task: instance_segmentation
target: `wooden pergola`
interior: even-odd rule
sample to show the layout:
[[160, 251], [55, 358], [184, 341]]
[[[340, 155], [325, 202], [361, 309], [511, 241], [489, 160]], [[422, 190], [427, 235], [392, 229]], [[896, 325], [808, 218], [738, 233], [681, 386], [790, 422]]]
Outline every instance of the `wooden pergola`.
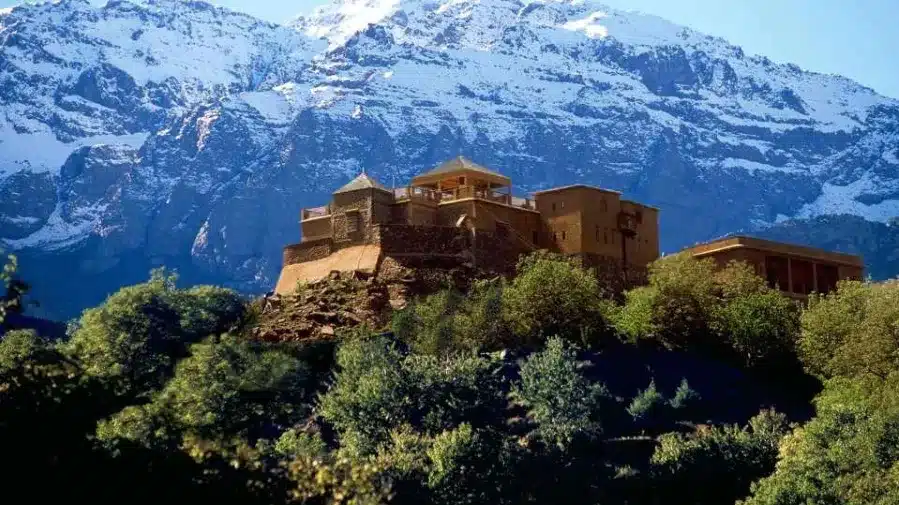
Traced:
[[439, 192], [456, 190], [461, 187], [470, 187], [480, 190], [491, 190], [503, 188], [507, 188], [507, 194], [511, 195], [511, 179], [479, 165], [463, 157], [459, 156], [442, 164], [436, 168], [413, 178], [410, 184], [413, 187], [423, 187], [435, 190]]

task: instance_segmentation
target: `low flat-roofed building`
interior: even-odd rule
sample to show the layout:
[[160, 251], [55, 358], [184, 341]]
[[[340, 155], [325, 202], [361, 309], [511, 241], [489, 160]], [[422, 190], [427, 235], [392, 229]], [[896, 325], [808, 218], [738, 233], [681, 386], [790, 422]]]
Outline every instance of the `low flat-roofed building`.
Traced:
[[793, 298], [804, 299], [813, 292], [825, 294], [833, 290], [839, 281], [849, 279], [862, 280], [864, 273], [864, 264], [861, 256], [828, 251], [821, 249], [745, 236], [730, 236], [684, 249], [697, 258], [713, 258], [721, 268], [733, 260], [744, 261], [753, 267], [757, 273], [765, 279], [771, 287], [776, 287]]

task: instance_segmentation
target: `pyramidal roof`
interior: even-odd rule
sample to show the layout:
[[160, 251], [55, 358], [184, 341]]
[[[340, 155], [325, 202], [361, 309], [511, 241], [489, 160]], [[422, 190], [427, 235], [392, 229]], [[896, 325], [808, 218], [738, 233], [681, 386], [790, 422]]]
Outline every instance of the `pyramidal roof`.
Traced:
[[469, 170], [479, 172], [503, 179], [508, 179], [506, 176], [490, 170], [462, 156], [457, 157], [447, 161], [435, 168], [421, 175], [422, 176], [429, 176], [453, 172], [461, 170]]
[[388, 192], [390, 192], [390, 190], [364, 172], [362, 172], [357, 177], [333, 193], [335, 194], [367, 189], [376, 189]]

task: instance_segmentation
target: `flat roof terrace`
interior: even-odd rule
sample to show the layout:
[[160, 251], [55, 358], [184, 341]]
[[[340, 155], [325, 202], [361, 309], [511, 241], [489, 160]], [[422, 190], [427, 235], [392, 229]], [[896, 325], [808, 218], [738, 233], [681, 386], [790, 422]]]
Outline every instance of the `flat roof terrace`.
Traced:
[[828, 251], [822, 249], [794, 244], [779, 242], [746, 236], [730, 236], [684, 249], [697, 257], [708, 256], [719, 252], [741, 248], [751, 249], [788, 256], [794, 256], [842, 265], [864, 268], [864, 262], [862, 256]]

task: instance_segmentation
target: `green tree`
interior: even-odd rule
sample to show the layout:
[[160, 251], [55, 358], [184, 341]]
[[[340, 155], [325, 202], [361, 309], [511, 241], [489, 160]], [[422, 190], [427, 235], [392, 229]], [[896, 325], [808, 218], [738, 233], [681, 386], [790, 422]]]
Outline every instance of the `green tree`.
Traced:
[[65, 352], [80, 362], [83, 370], [89, 375], [118, 382], [125, 393], [133, 395], [146, 395], [158, 388], [170, 377], [176, 361], [186, 355], [188, 345], [208, 336], [225, 332], [239, 324], [244, 314], [244, 305], [239, 296], [232, 291], [213, 287], [199, 287], [183, 290], [175, 289], [175, 277], [156, 270], [149, 282], [123, 288], [108, 298], [102, 306], [85, 311], [75, 328], [72, 337], [61, 347]]
[[800, 355], [808, 370], [822, 378], [871, 374], [883, 378], [899, 368], [899, 328], [895, 323], [899, 318], [899, 280], [878, 284], [849, 281], [840, 283], [836, 292], [823, 296], [813, 296], [801, 319], [802, 332], [799, 341]]
[[411, 386], [406, 379], [402, 366], [402, 354], [387, 338], [375, 337], [344, 342], [338, 349], [336, 359], [337, 370], [332, 385], [325, 394], [320, 397], [318, 409], [323, 418], [333, 425], [340, 437], [342, 446], [352, 448], [351, 452], [357, 454], [372, 454], [380, 444], [386, 441], [392, 428], [401, 423], [413, 400]]
[[761, 290], [733, 297], [716, 312], [714, 324], [719, 333], [725, 338], [747, 368], [785, 362], [794, 351], [799, 332], [799, 323], [800, 311], [795, 303], [775, 290]]
[[583, 375], [581, 369], [586, 363], [576, 361], [576, 352], [557, 336], [548, 340], [545, 350], [529, 356], [521, 366], [519, 383], [513, 388], [512, 397], [527, 409], [529, 418], [535, 423], [536, 429], [532, 434], [547, 443], [565, 447], [579, 438], [595, 438], [602, 432], [599, 416], [600, 402], [607, 392], [602, 384], [592, 383]]
[[393, 329], [395, 334], [412, 348], [416, 353], [441, 355], [457, 351], [461, 348], [471, 348], [475, 344], [471, 342], [461, 342], [457, 339], [456, 328], [456, 315], [463, 300], [460, 294], [451, 290], [444, 290], [417, 301], [395, 315], [393, 321]]
[[14, 307], [14, 299], [12, 296], [12, 290], [10, 289], [14, 280], [14, 276], [17, 269], [17, 258], [13, 255], [8, 255], [5, 262], [0, 270], [0, 284], [4, 289], [5, 295], [0, 301], [0, 325], [4, 321], [7, 311]]
[[221, 338], [209, 338], [190, 347], [190, 355], [177, 364], [172, 378], [149, 404], [129, 407], [98, 426], [98, 435], [101, 440], [113, 442], [117, 439], [125, 439], [149, 446], [179, 444], [186, 434], [210, 440], [257, 436], [267, 426], [281, 427], [291, 425], [307, 413], [305, 398], [306, 374], [302, 363], [285, 353], [264, 345], [254, 345], [227, 335]]
[[752, 494], [743, 505], [786, 505], [804, 503], [822, 503], [848, 505], [883, 505], [899, 503], [899, 392], [899, 373], [894, 372], [885, 380], [869, 375], [856, 378], [836, 378], [829, 381], [824, 391], [816, 400], [817, 414], [814, 419], [785, 438], [780, 447], [780, 455], [775, 472], [752, 486]]
[[617, 329], [631, 340], [652, 339], [669, 348], [682, 349], [709, 344], [715, 340], [711, 335], [713, 315], [721, 303], [715, 279], [714, 263], [710, 260], [697, 260], [686, 253], [661, 258], [649, 266], [649, 285], [627, 293], [625, 306], [617, 313], [614, 324]]
[[596, 343], [609, 334], [605, 316], [610, 304], [605, 298], [595, 275], [590, 271], [561, 256], [543, 252], [539, 252], [523, 257], [517, 267], [517, 274], [504, 291], [502, 300], [505, 320], [524, 344], [532, 346], [542, 344], [547, 337], [557, 335], [569, 341], [585, 345]]

